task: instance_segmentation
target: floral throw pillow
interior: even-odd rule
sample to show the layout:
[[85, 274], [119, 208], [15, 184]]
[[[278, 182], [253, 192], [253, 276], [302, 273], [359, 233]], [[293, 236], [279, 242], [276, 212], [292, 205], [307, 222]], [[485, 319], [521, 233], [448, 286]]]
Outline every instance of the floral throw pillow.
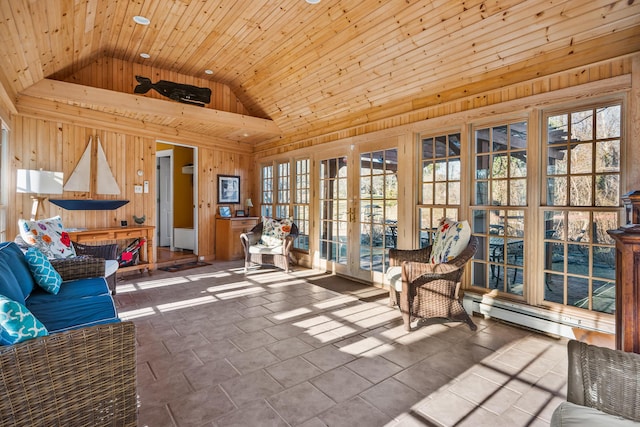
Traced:
[[64, 229], [60, 215], [51, 218], [40, 220], [19, 220], [19, 227], [20, 235], [25, 242], [29, 245], [37, 248], [48, 258], [67, 258], [77, 256], [68, 234]]
[[291, 218], [276, 219], [272, 218], [262, 217], [263, 227], [260, 243], [261, 244], [267, 247], [274, 247], [282, 245], [285, 238], [289, 235], [293, 221]]
[[456, 222], [445, 218], [440, 224], [436, 233], [430, 256], [429, 262], [433, 264], [445, 263], [457, 257], [467, 246], [471, 236], [471, 230], [467, 221]]

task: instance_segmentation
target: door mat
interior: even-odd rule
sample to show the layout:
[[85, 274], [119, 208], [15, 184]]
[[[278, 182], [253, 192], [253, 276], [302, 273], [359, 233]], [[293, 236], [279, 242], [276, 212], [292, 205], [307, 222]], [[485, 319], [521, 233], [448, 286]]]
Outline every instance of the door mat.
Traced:
[[209, 263], [199, 261], [197, 262], [193, 262], [182, 264], [165, 267], [159, 268], [159, 270], [170, 272], [176, 272], [190, 269], [209, 265], [212, 265]]

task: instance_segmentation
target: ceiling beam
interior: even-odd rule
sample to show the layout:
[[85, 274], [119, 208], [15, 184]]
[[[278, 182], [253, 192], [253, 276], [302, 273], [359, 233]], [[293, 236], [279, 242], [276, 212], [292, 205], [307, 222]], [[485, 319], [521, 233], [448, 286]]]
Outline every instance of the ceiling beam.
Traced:
[[186, 119], [211, 123], [233, 128], [250, 133], [257, 132], [269, 134], [275, 137], [281, 134], [279, 127], [271, 120], [259, 118], [228, 112], [150, 98], [143, 96], [130, 94], [48, 79], [44, 79], [22, 91], [20, 94], [38, 98], [43, 98], [71, 105], [84, 106], [90, 108], [108, 109], [118, 115], [118, 112], [128, 112], [136, 114], [152, 115], [178, 121]]

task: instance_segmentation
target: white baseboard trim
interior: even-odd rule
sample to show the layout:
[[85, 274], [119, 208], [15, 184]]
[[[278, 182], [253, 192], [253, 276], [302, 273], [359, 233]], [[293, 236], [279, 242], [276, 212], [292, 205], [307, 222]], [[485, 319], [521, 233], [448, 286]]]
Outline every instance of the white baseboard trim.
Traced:
[[573, 314], [569, 315], [555, 312], [523, 304], [500, 300], [486, 294], [482, 295], [466, 293], [463, 299], [463, 306], [468, 313], [478, 313], [488, 317], [502, 320], [546, 333], [572, 339], [576, 337], [572, 328], [577, 328], [611, 334], [615, 333], [615, 322], [602, 321], [597, 323], [577, 317]]

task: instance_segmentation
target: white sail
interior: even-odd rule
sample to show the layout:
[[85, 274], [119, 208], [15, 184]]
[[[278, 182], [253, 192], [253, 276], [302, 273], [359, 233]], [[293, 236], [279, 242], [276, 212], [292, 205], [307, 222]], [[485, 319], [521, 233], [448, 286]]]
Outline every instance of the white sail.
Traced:
[[[90, 137], [88, 145], [83, 154], [76, 167], [64, 186], [64, 191], [90, 192], [91, 163], [92, 143], [92, 137]], [[97, 183], [96, 194], [120, 194], [120, 189], [111, 171], [107, 161], [106, 156], [102, 148], [99, 138], [97, 144], [97, 152], [96, 181]]]
[[67, 191], [90, 192], [90, 180], [91, 156], [92, 138], [90, 137], [88, 145], [78, 163], [63, 188]]
[[120, 194], [120, 189], [112, 173], [106, 158], [105, 154], [98, 138], [97, 163], [97, 173], [96, 178], [97, 182], [97, 186], [96, 190], [97, 194]]

